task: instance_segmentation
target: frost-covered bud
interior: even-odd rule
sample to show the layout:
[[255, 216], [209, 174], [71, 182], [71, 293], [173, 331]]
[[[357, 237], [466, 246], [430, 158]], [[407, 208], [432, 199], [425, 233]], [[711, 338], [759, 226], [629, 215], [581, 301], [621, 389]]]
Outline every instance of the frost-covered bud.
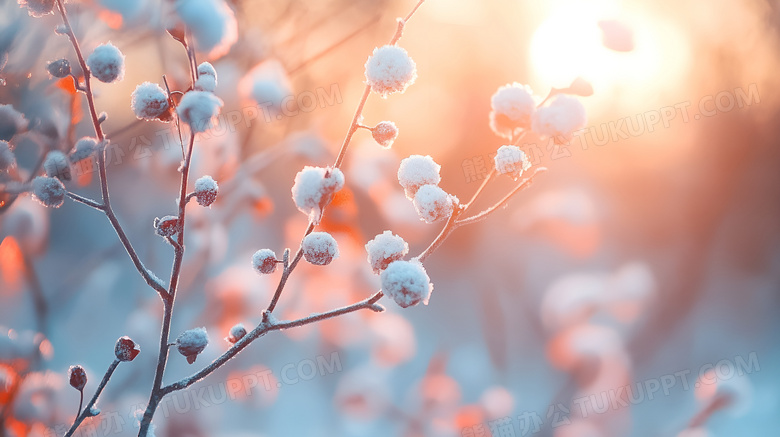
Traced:
[[215, 68], [208, 62], [203, 62], [197, 67], [198, 77], [194, 85], [195, 90], [212, 92], [215, 92], [218, 78]]
[[52, 13], [55, 4], [55, 0], [18, 0], [19, 5], [23, 7], [27, 7], [29, 15], [35, 17], [41, 17]]
[[394, 122], [388, 121], [382, 121], [373, 128], [371, 130], [374, 140], [384, 148], [389, 150], [398, 135], [398, 129]]
[[528, 85], [522, 85], [517, 82], [500, 87], [491, 98], [490, 128], [498, 135], [507, 138], [511, 137], [516, 129], [528, 129], [531, 125], [531, 120], [536, 108], [536, 102], [531, 89]]
[[372, 55], [368, 59], [365, 65], [365, 71], [366, 83], [370, 86], [372, 91], [384, 98], [393, 93], [398, 92], [404, 92], [408, 86], [414, 82], [417, 76], [416, 65], [403, 48], [393, 45], [386, 45], [380, 48], [375, 48]]
[[49, 63], [47, 66], [47, 70], [52, 77], [59, 78], [63, 78], [69, 76], [71, 72], [71, 68], [69, 60], [63, 58]]
[[258, 272], [262, 274], [270, 274], [274, 272], [276, 268], [277, 263], [277, 259], [275, 254], [272, 250], [268, 249], [261, 249], [254, 253], [252, 257], [252, 264], [254, 269]]
[[336, 241], [328, 232], [312, 232], [303, 239], [302, 246], [304, 258], [310, 263], [316, 265], [327, 265], [331, 263], [333, 259], [337, 258], [339, 254], [338, 246]]
[[27, 129], [29, 123], [25, 118], [23, 114], [15, 110], [12, 105], [8, 104], [4, 105], [0, 104], [0, 140], [6, 141], [10, 141], [13, 136]]
[[111, 83], [123, 80], [125, 69], [125, 57], [118, 48], [109, 42], [108, 43], [97, 46], [87, 59], [86, 62], [91, 74], [100, 81], [106, 83]]
[[575, 97], [563, 94], [559, 94], [552, 99], [548, 104], [537, 109], [533, 119], [532, 127], [535, 132], [543, 136], [552, 137], [562, 137], [567, 140], [571, 139], [572, 132], [584, 127], [587, 122], [587, 117], [585, 109], [581, 102]]
[[449, 218], [452, 215], [454, 206], [458, 201], [457, 197], [449, 194], [439, 187], [435, 185], [423, 185], [417, 192], [414, 198], [413, 203], [418, 214], [422, 220], [429, 224], [440, 220]]
[[66, 194], [66, 189], [60, 180], [52, 177], [38, 176], [32, 180], [33, 197], [44, 206], [58, 208], [63, 204]]
[[494, 158], [495, 168], [499, 173], [508, 175], [516, 179], [526, 170], [530, 168], [531, 164], [526, 155], [519, 147], [511, 145], [504, 145], [499, 148]]
[[70, 155], [70, 160], [74, 163], [90, 157], [96, 151], [98, 147], [98, 143], [96, 139], [91, 137], [83, 137], [77, 141]]
[[333, 195], [344, 187], [345, 181], [343, 172], [338, 168], [305, 166], [304, 169], [297, 173], [291, 191], [294, 202], [300, 211], [308, 215], [311, 221], [318, 224], [321, 217], [323, 207], [331, 199]]
[[87, 382], [87, 376], [85, 371], [83, 367], [79, 365], [69, 366], [69, 384], [74, 388], [80, 391], [83, 390]]
[[229, 334], [225, 339], [227, 341], [231, 343], [235, 343], [242, 339], [247, 333], [247, 331], [242, 323], [240, 323], [235, 325], [230, 329]]
[[15, 156], [9, 145], [6, 141], [0, 140], [0, 171], [6, 170], [16, 164]]
[[133, 361], [140, 352], [140, 347], [131, 339], [127, 336], [123, 336], [118, 339], [115, 345], [115, 355], [117, 359], [124, 362]]
[[416, 260], [408, 261], [401, 260], [390, 263], [386, 269], [380, 275], [382, 291], [389, 296], [401, 307], [405, 308], [416, 305], [421, 302], [427, 305], [433, 288], [428, 275], [421, 263]]
[[439, 183], [441, 179], [439, 172], [442, 167], [434, 161], [430, 156], [412, 155], [402, 160], [397, 173], [398, 181], [405, 191], [406, 197], [412, 201], [417, 191], [421, 186], [430, 184], [435, 185]]
[[206, 175], [197, 179], [194, 186], [194, 192], [197, 201], [201, 206], [208, 207], [216, 200], [219, 188], [217, 182], [210, 176]]
[[204, 91], [190, 91], [183, 96], [177, 107], [177, 112], [180, 120], [189, 125], [193, 132], [204, 132], [211, 128], [213, 119], [218, 116], [220, 109], [223, 105], [223, 101], [210, 92]]
[[61, 180], [66, 181], [71, 180], [71, 170], [70, 163], [65, 154], [57, 150], [55, 150], [48, 153], [43, 163], [43, 168], [46, 174], [50, 177], [55, 177]]
[[161, 115], [169, 109], [168, 95], [157, 83], [145, 82], [136, 87], [131, 96], [131, 107], [136, 117], [143, 120], [155, 120]]
[[392, 262], [402, 259], [409, 252], [409, 246], [399, 235], [393, 235], [391, 231], [387, 230], [367, 243], [365, 247], [368, 254], [368, 261], [372, 268], [374, 273], [378, 274], [388, 266]]
[[171, 237], [179, 232], [179, 221], [177, 216], [168, 215], [161, 218], [154, 218], [154, 227], [157, 234], [162, 237]]
[[209, 341], [206, 329], [202, 327], [188, 330], [182, 333], [176, 340], [176, 345], [179, 352], [186, 357], [189, 364], [194, 363], [197, 356], [199, 354], [205, 349]]

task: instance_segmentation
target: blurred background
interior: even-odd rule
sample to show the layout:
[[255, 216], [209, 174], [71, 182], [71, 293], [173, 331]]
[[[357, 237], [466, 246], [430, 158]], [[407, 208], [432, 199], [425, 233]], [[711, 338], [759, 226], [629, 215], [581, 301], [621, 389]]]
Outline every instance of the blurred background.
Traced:
[[[358, 312], [326, 322], [267, 335], [206, 380], [168, 398], [155, 416], [156, 436], [772, 436], [780, 424], [780, 347], [780, 151], [777, 139], [780, 6], [775, 1], [427, 0], [408, 24], [400, 43], [416, 62], [419, 78], [404, 94], [367, 100], [364, 124], [393, 120], [401, 132], [391, 150], [382, 149], [362, 130], [356, 134], [346, 160], [347, 185], [327, 213], [321, 228], [336, 235], [342, 255], [326, 268], [301, 264], [279, 303], [279, 318], [289, 319], [359, 301], [380, 287], [366, 260], [365, 243], [386, 229], [402, 236], [417, 255], [441, 229], [421, 222], [395, 179], [399, 161], [410, 154], [431, 155], [442, 167], [442, 188], [466, 200], [492, 167], [492, 154], [505, 142], [488, 127], [491, 94], [509, 82], [528, 84], [540, 98], [580, 77], [592, 84], [594, 95], [580, 98], [588, 112], [588, 126], [563, 146], [528, 135], [521, 144], [536, 165], [550, 169], [487, 221], [459, 229], [425, 264], [435, 288], [429, 305], [403, 310], [385, 298], [386, 313]], [[194, 365], [172, 352], [165, 378], [168, 383], [195, 372], [230, 346], [222, 339], [236, 322], [255, 327], [279, 277], [253, 273], [249, 259], [257, 249], [296, 248], [307, 223], [289, 196], [293, 178], [303, 166], [331, 164], [363, 91], [363, 66], [373, 48], [387, 43], [395, 30], [395, 18], [411, 11], [413, 0], [188, 0], [214, 7], [211, 22], [177, 14], [185, 1], [68, 1], [71, 20], [85, 52], [109, 40], [127, 55], [125, 80], [115, 84], [95, 83], [97, 108], [107, 113], [108, 170], [113, 207], [143, 261], [161, 277], [167, 278], [173, 251], [152, 229], [153, 218], [175, 213], [181, 147], [172, 125], [135, 120], [129, 94], [144, 80], [162, 84], [163, 73], [173, 89], [187, 89], [189, 76], [185, 51], [165, 30], [173, 21], [188, 20], [200, 42], [198, 60], [211, 60], [220, 76], [216, 93], [225, 103], [218, 125], [197, 139], [192, 176], [212, 175], [220, 184], [220, 197], [210, 209], [189, 206], [185, 261], [171, 335], [205, 325], [212, 341]], [[128, 334], [143, 350], [134, 362], [120, 366], [100, 400], [101, 415], [84, 425], [85, 435], [137, 435], [135, 411], [145, 406], [152, 380], [162, 311], [160, 299], [138, 275], [105, 216], [70, 200], [58, 209], [46, 209], [27, 196], [4, 195], [0, 200], [0, 419], [5, 436], [63, 436], [78, 406], [78, 392], [67, 385], [67, 366], [80, 364], [87, 368], [89, 397], [112, 359], [115, 339]], [[70, 148], [78, 138], [93, 134], [83, 96], [47, 73], [46, 63], [65, 56], [76, 65], [70, 42], [54, 33], [58, 16], [31, 17], [13, 0], [0, 0], [0, 102], [25, 116], [12, 143], [19, 166], [0, 178], [26, 180], [39, 165], [43, 150]], [[99, 199], [96, 172], [82, 162], [68, 189]], [[490, 206], [515, 185], [508, 177], [492, 181], [480, 206]]]

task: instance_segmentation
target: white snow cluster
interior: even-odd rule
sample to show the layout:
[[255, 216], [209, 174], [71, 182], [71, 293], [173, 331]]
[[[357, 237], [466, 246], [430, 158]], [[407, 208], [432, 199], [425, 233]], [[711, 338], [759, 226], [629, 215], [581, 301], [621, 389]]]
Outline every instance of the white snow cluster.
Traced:
[[497, 151], [494, 161], [496, 170], [501, 174], [505, 174], [514, 178], [515, 180], [521, 176], [524, 171], [530, 168], [531, 164], [526, 155], [519, 147], [511, 145], [502, 145]]
[[243, 324], [239, 323], [230, 328], [228, 337], [225, 338], [225, 340], [231, 343], [236, 343], [247, 334], [247, 331]]
[[378, 234], [374, 239], [368, 242], [365, 246], [368, 256], [368, 261], [372, 268], [374, 273], [378, 274], [394, 261], [402, 259], [409, 252], [409, 246], [400, 236], [392, 234], [391, 230], [385, 230], [382, 234]]
[[239, 91], [240, 95], [257, 103], [263, 108], [263, 113], [280, 119], [287, 108], [282, 106], [286, 99], [289, 99], [293, 94], [292, 85], [287, 75], [285, 68], [279, 60], [271, 58], [263, 61], [252, 68], [239, 82]]
[[197, 67], [198, 77], [194, 85], [195, 90], [212, 92], [215, 92], [217, 84], [217, 72], [210, 62], [203, 62]]
[[371, 130], [374, 140], [381, 146], [386, 149], [390, 148], [397, 137], [399, 132], [397, 126], [391, 121], [382, 121], [373, 128]]
[[262, 249], [255, 252], [252, 257], [252, 264], [254, 269], [258, 272], [262, 274], [268, 274], [273, 273], [276, 269], [277, 263], [277, 259], [275, 254], [272, 250], [268, 249]]
[[401, 161], [397, 175], [399, 183], [404, 188], [407, 199], [412, 200], [418, 190], [421, 186], [431, 184], [436, 185], [440, 182], [441, 178], [439, 173], [441, 168], [430, 156], [412, 155]]
[[458, 203], [458, 198], [447, 193], [437, 185], [423, 185], [417, 192], [414, 198], [413, 203], [418, 214], [422, 220], [429, 224], [440, 220], [449, 218], [453, 212], [454, 205]]
[[216, 200], [219, 188], [217, 182], [208, 174], [197, 179], [194, 185], [194, 192], [197, 201], [201, 206], [208, 207]]
[[491, 98], [490, 128], [498, 135], [509, 139], [514, 133], [516, 129], [526, 129], [530, 127], [533, 113], [536, 107], [536, 100], [531, 89], [528, 85], [523, 85], [516, 82], [500, 87]]
[[312, 222], [319, 223], [322, 212], [322, 208], [332, 195], [344, 187], [345, 181], [343, 172], [338, 168], [305, 166], [304, 169], [297, 173], [291, 190], [293, 199], [298, 209], [305, 214], [307, 214]]
[[573, 132], [585, 126], [587, 119], [585, 108], [577, 98], [569, 95], [559, 94], [552, 99], [548, 104], [537, 109], [534, 115], [532, 123], [533, 130], [541, 135], [549, 137], [562, 137], [566, 139], [570, 139]]
[[106, 83], [111, 83], [123, 80], [125, 69], [125, 57], [117, 47], [109, 42], [108, 43], [99, 45], [88, 57], [86, 62], [91, 74], [100, 81]]
[[0, 104], [0, 140], [5, 141], [10, 141], [13, 136], [27, 129], [29, 123], [25, 118], [23, 114], [14, 109], [12, 105], [8, 104], [4, 105]]
[[32, 184], [32, 189], [33, 197], [44, 206], [58, 208], [64, 203], [64, 199], [66, 194], [66, 190], [62, 182], [57, 178], [42, 176], [38, 176], [33, 179]]
[[55, 5], [55, 0], [18, 0], [19, 5], [22, 7], [27, 7], [29, 15], [33, 17], [41, 17], [52, 13]]
[[433, 288], [428, 275], [421, 263], [416, 260], [409, 261], [399, 260], [390, 263], [380, 276], [382, 289], [384, 293], [392, 298], [400, 307], [405, 308], [416, 305], [421, 302], [427, 305]]
[[365, 71], [366, 83], [370, 86], [372, 91], [384, 98], [393, 93], [398, 92], [404, 92], [408, 86], [415, 81], [417, 76], [416, 65], [403, 48], [393, 45], [386, 45], [380, 48], [375, 48], [372, 55], [368, 59], [365, 65]]
[[176, 340], [176, 345], [179, 352], [186, 357], [189, 364], [193, 364], [198, 354], [200, 354], [205, 349], [209, 342], [208, 334], [205, 328], [201, 327], [188, 330], [182, 333]]
[[238, 32], [235, 14], [225, 0], [176, 0], [175, 5], [176, 12], [182, 21], [193, 34], [196, 50], [207, 54], [209, 58], [215, 58], [226, 54], [238, 39]]
[[70, 155], [70, 160], [74, 163], [90, 157], [97, 149], [98, 143], [96, 139], [91, 137], [83, 137], [77, 141]]
[[45, 158], [43, 164], [43, 168], [48, 177], [55, 177], [61, 180], [66, 181], [71, 180], [71, 170], [70, 163], [65, 154], [58, 150], [53, 150], [48, 153]]
[[211, 128], [214, 119], [218, 116], [220, 109], [223, 105], [223, 101], [210, 92], [204, 91], [188, 91], [182, 98], [177, 108], [177, 112], [181, 121], [189, 125], [193, 132], [204, 132]]
[[312, 232], [303, 239], [302, 246], [304, 258], [311, 264], [324, 266], [330, 264], [333, 260], [339, 256], [338, 246], [336, 241], [328, 232]]
[[167, 94], [157, 83], [145, 82], [136, 87], [131, 96], [131, 108], [138, 119], [147, 120], [155, 120], [169, 108], [168, 98]]
[[10, 148], [10, 146], [8, 142], [0, 140], [0, 171], [6, 170], [16, 164], [15, 156], [13, 152]]

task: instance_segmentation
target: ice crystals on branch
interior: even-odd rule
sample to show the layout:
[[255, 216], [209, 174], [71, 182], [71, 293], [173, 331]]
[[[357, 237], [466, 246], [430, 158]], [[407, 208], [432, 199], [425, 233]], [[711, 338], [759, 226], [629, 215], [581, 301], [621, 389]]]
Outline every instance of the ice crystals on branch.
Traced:
[[327, 205], [333, 195], [344, 187], [345, 181], [344, 174], [339, 168], [331, 167], [321, 167], [305, 166], [304, 169], [297, 173], [294, 182], [292, 189], [292, 197], [296, 206], [300, 211], [309, 216], [309, 218], [313, 223], [318, 224], [321, 218], [323, 208]]
[[86, 62], [91, 74], [100, 81], [106, 83], [111, 83], [123, 80], [125, 69], [125, 57], [117, 47], [109, 42], [100, 45], [87, 57]]
[[401, 260], [390, 263], [388, 266], [380, 275], [382, 290], [385, 294], [392, 298], [400, 307], [405, 308], [416, 305], [421, 302], [427, 306], [433, 287], [429, 277], [422, 264], [416, 260], [408, 261]]
[[368, 59], [365, 65], [365, 72], [366, 82], [370, 87], [372, 91], [378, 94], [383, 98], [387, 98], [390, 94], [398, 92], [404, 92], [417, 78], [416, 64], [403, 48], [393, 45], [386, 45], [380, 48], [375, 48], [372, 55]]

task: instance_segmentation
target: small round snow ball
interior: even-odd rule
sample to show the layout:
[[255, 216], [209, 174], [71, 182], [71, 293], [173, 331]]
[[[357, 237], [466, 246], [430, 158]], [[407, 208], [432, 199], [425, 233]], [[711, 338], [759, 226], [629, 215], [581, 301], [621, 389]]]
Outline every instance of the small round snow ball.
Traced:
[[15, 156], [8, 142], [0, 140], [0, 171], [6, 170], [16, 164]]
[[405, 308], [416, 305], [421, 302], [427, 305], [433, 288], [428, 275], [421, 263], [415, 260], [411, 261], [398, 260], [390, 263], [386, 269], [380, 275], [382, 291], [389, 296], [401, 307]]
[[240, 323], [235, 325], [230, 329], [229, 334], [225, 339], [227, 341], [231, 343], [236, 343], [247, 334], [247, 330], [245, 328], [243, 324]]
[[26, 6], [28, 10], [28, 14], [33, 17], [41, 17], [52, 13], [55, 5], [55, 0], [18, 0], [19, 6]]
[[368, 261], [372, 268], [374, 273], [378, 274], [388, 266], [391, 262], [399, 260], [409, 252], [409, 245], [399, 236], [393, 234], [388, 230], [377, 236], [366, 244], [365, 248], [368, 254]]
[[116, 341], [115, 348], [115, 355], [118, 360], [127, 362], [134, 360], [136, 356], [140, 353], [140, 347], [131, 339], [127, 336], [123, 336]]
[[416, 65], [403, 48], [393, 45], [387, 45], [380, 48], [375, 48], [365, 65], [365, 76], [368, 84], [372, 91], [384, 98], [393, 93], [398, 92], [404, 92], [406, 88], [414, 82], [417, 76]]
[[490, 126], [496, 134], [509, 139], [514, 133], [516, 129], [526, 129], [530, 127], [532, 116], [536, 108], [536, 102], [531, 89], [528, 85], [522, 85], [517, 82], [500, 87], [491, 98]]
[[447, 193], [442, 189], [435, 185], [423, 185], [417, 192], [414, 198], [413, 203], [418, 214], [422, 220], [429, 224], [440, 220], [449, 218], [453, 212], [454, 205], [459, 199]]
[[194, 187], [194, 192], [197, 201], [201, 206], [208, 207], [216, 200], [219, 188], [217, 183], [211, 176], [205, 175], [196, 180]]
[[82, 366], [78, 365], [73, 365], [75, 366], [70, 366], [68, 371], [69, 375], [69, 382], [72, 387], [79, 391], [83, 390], [87, 382], [87, 375], [85, 370]]
[[157, 84], [149, 82], [144, 82], [136, 87], [131, 96], [131, 108], [138, 119], [147, 120], [155, 120], [169, 108], [168, 97], [166, 92]]
[[97, 150], [98, 144], [97, 140], [95, 138], [87, 137], [83, 137], [77, 141], [70, 155], [71, 162], [77, 162], [90, 157]]
[[303, 239], [302, 244], [303, 254], [306, 261], [312, 264], [324, 266], [330, 264], [334, 258], [339, 256], [338, 246], [336, 241], [328, 232], [312, 232]]
[[66, 189], [60, 180], [52, 177], [38, 176], [32, 180], [33, 197], [44, 206], [58, 208], [64, 203], [66, 193]]
[[176, 339], [176, 345], [179, 352], [186, 357], [189, 364], [194, 363], [197, 356], [199, 354], [205, 349], [209, 341], [206, 329], [202, 327], [203, 328], [196, 328], [185, 331]]
[[177, 112], [181, 121], [189, 125], [193, 132], [204, 132], [212, 126], [212, 121], [219, 113], [220, 109], [223, 105], [223, 101], [210, 92], [194, 90], [186, 93], [182, 98], [177, 108]]
[[499, 148], [494, 159], [495, 167], [499, 173], [509, 175], [516, 179], [526, 170], [530, 168], [531, 164], [526, 155], [519, 147], [510, 145], [504, 145]]
[[533, 118], [532, 129], [540, 135], [550, 137], [561, 137], [566, 140], [570, 139], [573, 132], [585, 126], [587, 119], [586, 110], [578, 98], [567, 95], [560, 94], [555, 97], [548, 104], [537, 109]]
[[277, 259], [275, 254], [272, 250], [268, 249], [261, 249], [254, 253], [252, 257], [252, 264], [254, 269], [258, 272], [262, 274], [269, 274], [274, 272], [276, 268], [277, 264]]
[[291, 191], [294, 202], [297, 208], [303, 213], [308, 215], [313, 222], [318, 223], [320, 218], [323, 206], [335, 193], [343, 188], [345, 181], [343, 172], [338, 168], [305, 166], [304, 169], [297, 173]]
[[125, 69], [125, 57], [118, 48], [109, 42], [98, 46], [94, 50], [87, 59], [86, 62], [91, 74], [100, 81], [106, 83], [111, 83], [123, 80]]
[[48, 153], [43, 163], [43, 168], [46, 174], [50, 177], [55, 177], [61, 180], [66, 181], [71, 180], [71, 170], [70, 163], [65, 154], [58, 150], [55, 150]]
[[439, 183], [441, 179], [439, 172], [442, 167], [434, 161], [430, 156], [412, 155], [402, 160], [397, 173], [398, 181], [405, 191], [406, 197], [412, 201], [417, 191], [421, 186], [430, 184], [435, 185]]
[[374, 140], [381, 146], [386, 149], [389, 149], [398, 135], [398, 129], [394, 122], [388, 121], [382, 121], [373, 128], [371, 130]]
[[203, 62], [197, 67], [198, 74], [198, 78], [193, 86], [196, 90], [212, 92], [212, 93], [216, 90], [217, 82], [217, 73], [213, 65], [208, 62]]

